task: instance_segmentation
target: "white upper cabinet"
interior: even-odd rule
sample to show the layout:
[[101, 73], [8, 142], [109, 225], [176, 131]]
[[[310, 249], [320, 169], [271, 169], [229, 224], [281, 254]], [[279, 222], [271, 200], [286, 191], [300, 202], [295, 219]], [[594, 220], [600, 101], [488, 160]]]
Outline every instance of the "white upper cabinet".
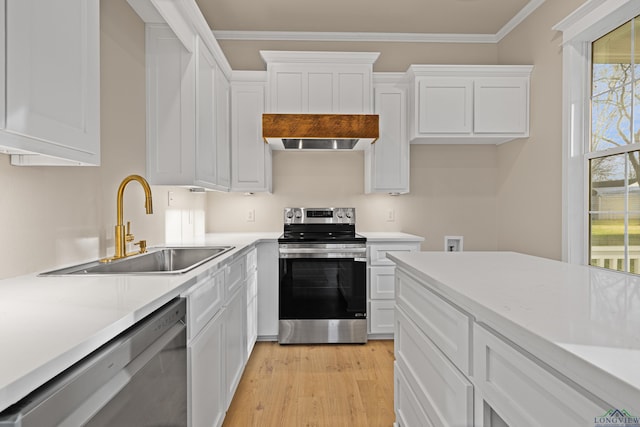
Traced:
[[261, 55], [267, 64], [268, 82], [270, 101], [266, 111], [270, 113], [331, 113], [354, 114], [371, 114], [373, 110], [372, 95], [372, 66], [380, 53], [344, 52], [305, 52], [261, 51]]
[[152, 24], [146, 26], [147, 90], [147, 178], [151, 184], [183, 185], [194, 184], [195, 176], [196, 103], [195, 98], [196, 56], [186, 48], [166, 24]]
[[377, 73], [375, 77], [374, 90], [375, 113], [379, 115], [379, 138], [365, 152], [365, 193], [385, 193], [400, 194], [409, 192], [409, 140], [407, 134], [407, 104], [406, 87], [403, 75], [397, 75], [393, 73]]
[[264, 73], [258, 72], [234, 72], [231, 84], [231, 100], [232, 180], [231, 187], [232, 191], [251, 192], [271, 192], [271, 148], [264, 140], [262, 136], [262, 115], [264, 111], [265, 99], [265, 90]]
[[217, 128], [216, 150], [217, 156], [217, 166], [216, 171], [217, 173], [216, 184], [219, 189], [229, 190], [231, 186], [231, 149], [230, 126], [230, 84], [223, 72], [217, 67], [215, 83], [216, 118]]
[[412, 65], [407, 72], [413, 83], [409, 130], [412, 143], [478, 143], [497, 144], [529, 136], [529, 85], [532, 66], [472, 65]]
[[100, 161], [99, 96], [100, 87], [99, 78], [99, 0], [62, 0], [51, 2], [32, 0], [0, 0], [0, 65], [0, 152], [12, 154], [11, 162], [15, 165], [98, 165]]
[[195, 4], [190, 2], [152, 2], [148, 0], [127, 0], [146, 23], [147, 97], [147, 178], [151, 184], [180, 185], [217, 190], [228, 191], [230, 186], [230, 156], [229, 113], [230, 99], [228, 78], [231, 74], [231, 70], [220, 48]]

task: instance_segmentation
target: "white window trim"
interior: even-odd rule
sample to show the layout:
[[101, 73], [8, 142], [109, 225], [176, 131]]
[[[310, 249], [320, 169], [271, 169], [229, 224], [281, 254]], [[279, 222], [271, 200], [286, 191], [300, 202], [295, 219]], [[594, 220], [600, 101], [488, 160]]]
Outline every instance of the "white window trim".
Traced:
[[600, 37], [640, 14], [640, 0], [589, 0], [552, 29], [563, 32], [563, 124], [562, 139], [563, 143], [562, 232], [562, 260], [574, 264], [588, 264], [588, 205], [587, 194], [589, 182], [584, 159], [587, 152], [590, 129], [589, 107], [590, 103], [590, 65], [591, 43]]

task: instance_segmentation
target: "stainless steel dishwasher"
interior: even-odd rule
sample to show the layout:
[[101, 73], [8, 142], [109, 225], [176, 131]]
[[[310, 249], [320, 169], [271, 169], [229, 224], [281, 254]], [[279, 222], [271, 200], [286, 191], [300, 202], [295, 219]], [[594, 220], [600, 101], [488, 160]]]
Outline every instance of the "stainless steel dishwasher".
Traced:
[[156, 311], [0, 414], [0, 426], [28, 427], [61, 426], [126, 426], [145, 427], [157, 426], [174, 427], [187, 425], [187, 367], [186, 350], [185, 299], [177, 298]]

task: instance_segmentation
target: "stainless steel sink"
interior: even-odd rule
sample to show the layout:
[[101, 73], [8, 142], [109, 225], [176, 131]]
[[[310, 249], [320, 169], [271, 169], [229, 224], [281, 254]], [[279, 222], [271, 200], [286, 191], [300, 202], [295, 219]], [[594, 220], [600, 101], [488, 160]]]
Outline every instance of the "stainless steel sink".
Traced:
[[106, 263], [96, 261], [43, 273], [39, 276], [95, 275], [150, 274], [180, 274], [188, 271], [233, 249], [233, 246], [208, 246], [204, 247], [174, 247], [152, 248], [146, 253]]

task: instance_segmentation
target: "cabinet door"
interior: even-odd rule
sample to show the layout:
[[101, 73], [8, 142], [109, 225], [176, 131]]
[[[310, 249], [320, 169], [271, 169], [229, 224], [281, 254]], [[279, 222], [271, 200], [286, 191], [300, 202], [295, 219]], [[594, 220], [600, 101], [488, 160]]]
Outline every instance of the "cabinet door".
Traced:
[[467, 134], [472, 131], [473, 107], [473, 80], [462, 78], [422, 78], [417, 81], [418, 86], [417, 111], [418, 134]]
[[195, 159], [196, 165], [195, 184], [210, 187], [217, 185], [217, 154], [216, 147], [217, 127], [216, 120], [217, 116], [215, 98], [218, 94], [215, 85], [216, 64], [212, 55], [199, 37], [197, 47], [196, 83], [196, 100], [197, 104], [196, 125], [196, 138]]
[[394, 311], [395, 302], [392, 300], [372, 300], [370, 303], [369, 317], [370, 333], [375, 334], [394, 334], [394, 317], [395, 319]]
[[261, 337], [267, 337], [274, 340], [277, 339], [279, 323], [279, 299], [278, 295], [279, 283], [279, 271], [278, 246], [277, 242], [264, 242], [258, 244], [258, 251], [257, 258], [258, 266], [257, 270], [259, 286], [257, 290], [258, 312], [258, 335]]
[[379, 138], [369, 148], [365, 155], [365, 192], [405, 193], [409, 192], [409, 143], [407, 135], [406, 111], [407, 107], [405, 90], [391, 85], [380, 85], [375, 88], [375, 110], [379, 117]]
[[246, 351], [246, 290], [241, 287], [230, 299], [225, 309], [224, 327], [225, 333], [225, 341], [224, 345], [225, 353], [225, 365], [226, 409], [229, 406], [241, 377], [244, 367], [246, 359], [245, 351]]
[[228, 191], [231, 186], [231, 163], [230, 150], [231, 146], [230, 131], [230, 85], [224, 73], [217, 67], [216, 72], [215, 90], [216, 110], [216, 121], [217, 127], [216, 131], [217, 185], [217, 189]]
[[194, 55], [185, 49], [182, 43], [167, 25], [146, 24], [146, 31], [148, 106], [147, 129], [147, 179], [152, 184], [193, 185], [195, 163], [195, 62]]
[[19, 148], [49, 156], [90, 164], [100, 164], [99, 95], [99, 0], [61, 0], [52, 2], [33, 0], [6, 0], [6, 44], [6, 106], [6, 121], [3, 126], [9, 135], [5, 140]]
[[231, 132], [232, 144], [232, 191], [271, 191], [270, 167], [266, 164], [270, 162], [270, 148], [262, 137], [262, 115], [264, 111], [264, 85], [257, 84], [233, 83], [231, 88], [232, 122]]
[[246, 335], [247, 339], [246, 344], [247, 351], [246, 352], [248, 360], [257, 339], [257, 318], [258, 314], [257, 289], [257, 273], [255, 271], [248, 276], [246, 281], [247, 291], [247, 311], [246, 324], [247, 330]]
[[371, 112], [371, 66], [356, 64], [325, 64], [276, 64], [270, 65], [270, 112], [279, 113], [328, 113], [361, 114]]
[[189, 384], [190, 391], [189, 406], [189, 425], [194, 426], [212, 427], [221, 425], [226, 411], [224, 353], [225, 345], [224, 338], [223, 321], [225, 313], [223, 311], [210, 321], [196, 338], [192, 340], [188, 348]]
[[376, 267], [369, 267], [370, 299], [379, 299], [394, 300], [395, 275], [395, 267], [391, 266]]
[[474, 132], [478, 133], [509, 134], [509, 133], [528, 134], [528, 79], [515, 77], [499, 77], [494, 78], [476, 78], [474, 86]]
[[569, 380], [561, 381], [556, 373], [551, 373], [489, 331], [478, 324], [474, 324], [473, 335], [473, 360], [475, 384], [480, 390], [485, 400], [509, 426], [545, 426], [549, 425], [576, 426], [593, 425], [594, 418], [605, 413], [614, 406], [594, 402], [569, 385]]
[[473, 426], [473, 385], [424, 333], [412, 322], [404, 311], [400, 309], [396, 313], [395, 353], [397, 366], [405, 375], [406, 386], [413, 391], [416, 399], [428, 418], [434, 425], [443, 426]]

